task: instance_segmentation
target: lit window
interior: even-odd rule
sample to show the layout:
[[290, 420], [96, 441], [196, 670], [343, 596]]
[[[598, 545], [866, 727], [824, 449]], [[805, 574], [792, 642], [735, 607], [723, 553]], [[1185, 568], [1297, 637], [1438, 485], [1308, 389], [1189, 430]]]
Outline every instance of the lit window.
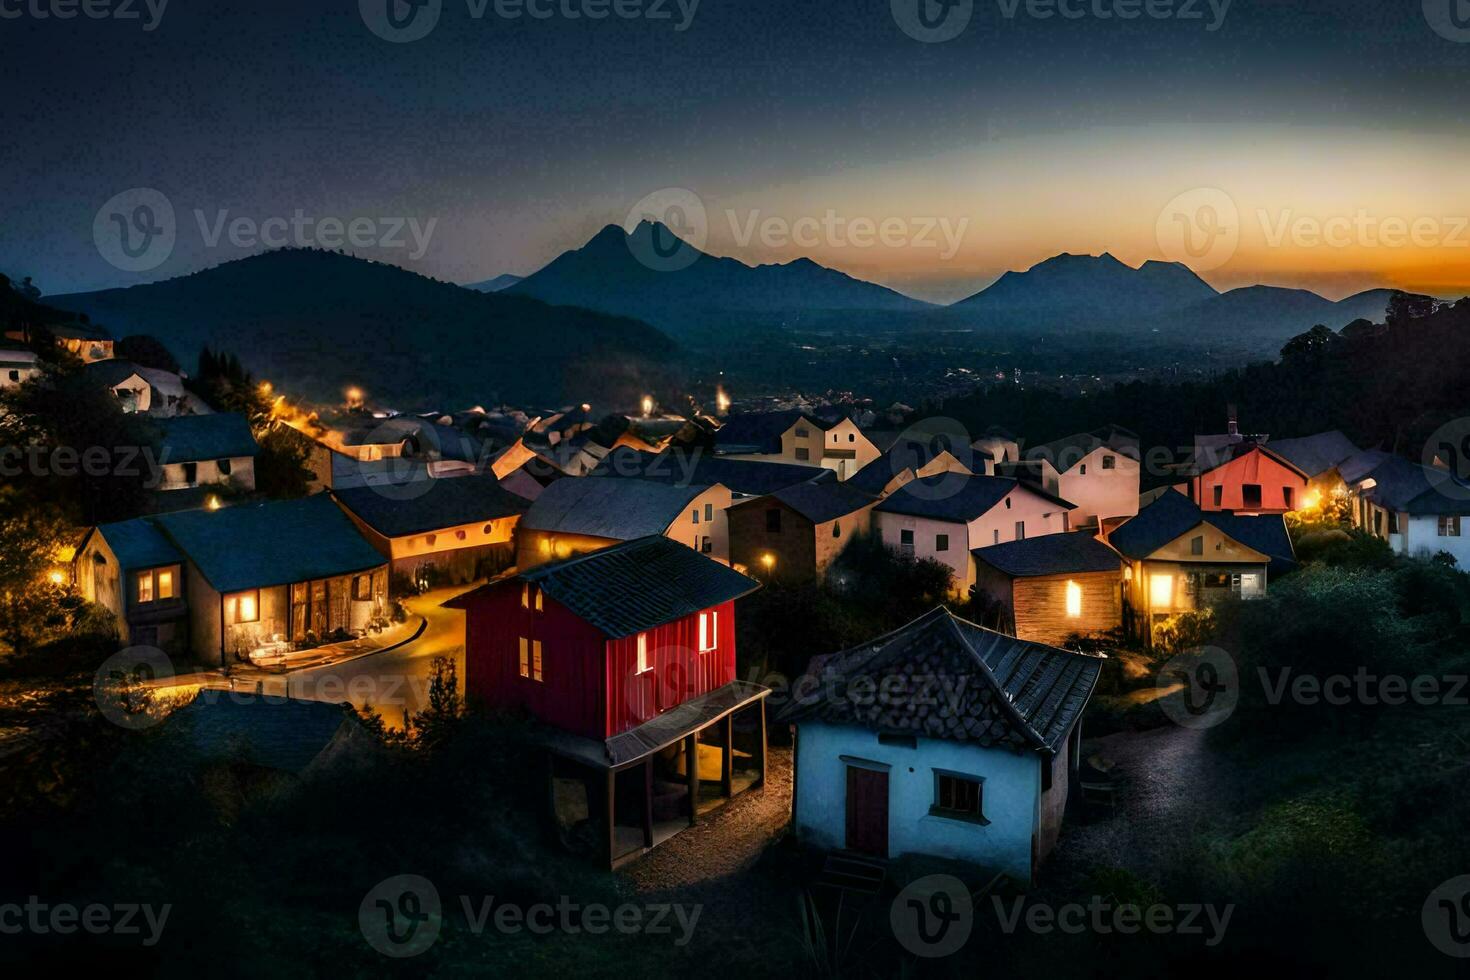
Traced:
[[521, 602], [522, 608], [529, 608], [529, 601], [530, 587], [528, 583], [522, 585], [523, 587]]
[[535, 607], [536, 611], [543, 611], [544, 608], [543, 603], [543, 591], [538, 588], [535, 591]]
[[176, 597], [174, 574], [173, 569], [164, 569], [157, 572], [156, 595], [157, 599], [167, 599]]
[[699, 615], [699, 649], [701, 653], [712, 651], [716, 648], [718, 632], [718, 615], [717, 611], [704, 612]]
[[1067, 581], [1066, 586], [1066, 614], [1068, 618], [1077, 618], [1081, 616], [1082, 596], [1082, 590], [1080, 585], [1074, 581]]
[[152, 572], [143, 572], [138, 575], [137, 580], [137, 600], [140, 604], [154, 601], [154, 585]]
[[259, 622], [259, 591], [252, 591], [238, 593], [225, 597], [225, 612], [227, 625]]
[[636, 639], [637, 661], [637, 671], [641, 673], [649, 670], [653, 667], [649, 657], [647, 638], [647, 633], [640, 633]]
[[1171, 575], [1163, 574], [1153, 574], [1150, 580], [1150, 596], [1151, 606], [1161, 608], [1170, 607], [1172, 603], [1173, 585], [1173, 579]]
[[539, 682], [543, 680], [542, 667], [542, 642], [538, 640], [532, 642], [531, 679]]
[[530, 678], [530, 664], [529, 641], [526, 637], [519, 637], [519, 673], [522, 678]]

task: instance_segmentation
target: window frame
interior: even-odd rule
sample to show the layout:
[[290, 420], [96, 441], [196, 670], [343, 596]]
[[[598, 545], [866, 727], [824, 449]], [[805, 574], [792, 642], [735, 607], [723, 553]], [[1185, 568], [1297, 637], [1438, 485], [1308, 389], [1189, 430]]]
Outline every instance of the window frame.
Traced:
[[[225, 603], [226, 614], [224, 617], [226, 626], [252, 624], [261, 622], [260, 589], [248, 589], [226, 594], [222, 597]], [[241, 600], [248, 597], [253, 605], [253, 616], [245, 617], [240, 613]], [[232, 609], [234, 613], [233, 618], [227, 612]]]
[[700, 612], [698, 616], [698, 653], [703, 654], [717, 651], [719, 644], [719, 622], [717, 609], [711, 609]]
[[646, 673], [654, 669], [654, 664], [649, 652], [647, 631], [637, 634], [635, 641], [635, 673], [640, 674]]
[[[934, 780], [932, 800], [928, 815], [954, 820], [982, 825], [987, 825], [991, 822], [984, 816], [984, 777], [972, 774], [936, 768], [932, 770]], [[974, 810], [968, 808], [962, 809], [944, 805], [946, 780], [951, 784], [950, 800], [955, 802], [954, 791], [960, 783], [974, 785]]]

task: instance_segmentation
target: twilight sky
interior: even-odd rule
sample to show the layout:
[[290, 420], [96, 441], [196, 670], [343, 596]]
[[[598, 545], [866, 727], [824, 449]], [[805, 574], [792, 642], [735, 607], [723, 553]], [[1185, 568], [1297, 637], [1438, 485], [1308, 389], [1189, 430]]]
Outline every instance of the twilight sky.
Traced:
[[[56, 293], [164, 279], [242, 256], [278, 241], [334, 243], [332, 222], [359, 228], [352, 251], [456, 282], [531, 271], [608, 223], [622, 223], [644, 195], [674, 186], [692, 191], [706, 210], [707, 250], [756, 263], [804, 256], [927, 299], [950, 301], [1060, 251], [1185, 260], [1221, 289], [1258, 281], [1314, 288], [1333, 298], [1380, 284], [1459, 294], [1470, 280], [1470, 5], [1458, 0], [1087, 0], [974, 0], [968, 24], [953, 40], [925, 44], [905, 32], [917, 0], [506, 0], [487, 0], [429, 0], [409, 29], [439, 19], [423, 39], [393, 44], [374, 33], [389, 2], [406, 19], [405, 0], [167, 0], [72, 0], [0, 0], [0, 270]], [[131, 188], [157, 189], [173, 208], [175, 243], [162, 264], [135, 272], [107, 262], [94, 240], [97, 212], [131, 215], [136, 198], [103, 206]], [[87, 17], [125, 5], [138, 19]], [[603, 19], [567, 18], [565, 10], [610, 13]], [[660, 17], [618, 17], [616, 11], [655, 10]], [[1196, 248], [1180, 251], [1185, 227]]]

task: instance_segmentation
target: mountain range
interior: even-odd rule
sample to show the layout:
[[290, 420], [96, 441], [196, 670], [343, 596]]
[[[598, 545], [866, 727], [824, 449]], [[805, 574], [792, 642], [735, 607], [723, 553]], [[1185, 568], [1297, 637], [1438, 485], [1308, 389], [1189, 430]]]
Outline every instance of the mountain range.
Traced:
[[282, 249], [233, 261], [181, 277], [127, 288], [45, 297], [52, 306], [85, 314], [118, 337], [142, 333], [156, 336], [188, 367], [204, 347], [235, 353], [256, 376], [317, 401], [337, 402], [345, 385], [362, 386], [374, 401], [404, 410], [512, 402], [531, 404], [584, 401], [608, 405], [635, 405], [644, 393], [665, 384], [677, 347], [666, 335], [645, 323], [582, 309], [555, 308], [529, 297], [479, 292], [387, 265], [322, 250]]
[[507, 273], [476, 283], [465, 284], [465, 288], [479, 292], [488, 293], [498, 292], [522, 281], [525, 277]]

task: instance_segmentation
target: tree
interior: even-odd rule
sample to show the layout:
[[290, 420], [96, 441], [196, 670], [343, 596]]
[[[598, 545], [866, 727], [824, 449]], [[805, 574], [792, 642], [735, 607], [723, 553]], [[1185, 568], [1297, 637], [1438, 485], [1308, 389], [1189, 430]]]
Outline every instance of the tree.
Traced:
[[0, 490], [0, 637], [14, 654], [24, 655], [50, 631], [66, 626], [68, 589], [50, 578], [60, 553], [70, 538], [67, 524], [58, 507], [34, 503], [16, 486], [2, 486]]
[[458, 727], [465, 710], [463, 698], [458, 693], [457, 671], [454, 659], [440, 656], [431, 661], [427, 708], [413, 716], [410, 723], [416, 748], [432, 749], [445, 743]]
[[151, 335], [131, 335], [117, 342], [115, 352], [118, 358], [132, 361], [141, 366], [169, 372], [175, 374], [180, 373], [180, 366], [177, 360], [161, 341]]
[[1437, 302], [1432, 297], [1398, 291], [1391, 296], [1387, 310], [1387, 323], [1392, 327], [1400, 327], [1414, 320], [1422, 319], [1431, 315], [1436, 311]]

